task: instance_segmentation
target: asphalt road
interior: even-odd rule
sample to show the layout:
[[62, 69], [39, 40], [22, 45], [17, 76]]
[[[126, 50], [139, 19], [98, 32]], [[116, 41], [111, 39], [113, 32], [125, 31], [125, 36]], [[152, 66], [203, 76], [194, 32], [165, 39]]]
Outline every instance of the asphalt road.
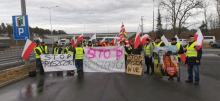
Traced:
[[219, 63], [220, 57], [203, 57], [203, 63], [201, 67], [201, 81], [199, 86], [195, 86], [192, 84], [187, 84], [183, 81], [187, 78], [186, 72], [186, 68], [184, 67], [181, 68], [181, 82], [173, 81], [168, 81], [166, 77], [161, 79], [157, 77], [153, 76], [145, 75], [141, 77], [130, 75], [123, 74], [119, 74], [91, 73], [85, 73], [84, 79], [77, 79], [77, 76], [71, 77], [43, 77], [29, 78], [2, 88], [0, 88], [0, 97], [1, 101], [219, 101], [220, 99], [220, 67], [219, 69], [220, 61]]

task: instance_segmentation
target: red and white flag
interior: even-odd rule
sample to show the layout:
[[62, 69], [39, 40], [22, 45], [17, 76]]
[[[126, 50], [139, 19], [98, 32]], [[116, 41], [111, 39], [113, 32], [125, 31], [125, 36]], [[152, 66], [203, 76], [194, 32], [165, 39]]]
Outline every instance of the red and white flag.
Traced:
[[23, 61], [27, 61], [29, 59], [30, 55], [33, 51], [36, 46], [36, 43], [32, 42], [32, 41], [28, 39], [27, 38], [26, 43], [23, 50], [21, 57], [22, 57]]
[[149, 39], [150, 38], [148, 34], [146, 34], [141, 37], [141, 41], [142, 45], [145, 45], [146, 41], [146, 39]]
[[119, 43], [120, 42], [124, 39], [127, 39], [127, 35], [125, 27], [123, 23], [123, 21], [121, 27], [120, 32], [118, 38]]
[[204, 37], [200, 29], [198, 29], [194, 36], [194, 38], [196, 42], [197, 49], [201, 49], [203, 44]]
[[138, 30], [135, 37], [134, 45], [134, 49], [137, 49], [139, 46], [141, 42], [141, 34], [140, 27], [139, 25]]
[[84, 37], [82, 33], [81, 35], [77, 37], [76, 44], [81, 43], [79, 42], [83, 41]]
[[75, 38], [74, 36], [71, 40], [71, 44], [73, 48], [74, 47], [75, 49], [76, 45], [75, 42]]

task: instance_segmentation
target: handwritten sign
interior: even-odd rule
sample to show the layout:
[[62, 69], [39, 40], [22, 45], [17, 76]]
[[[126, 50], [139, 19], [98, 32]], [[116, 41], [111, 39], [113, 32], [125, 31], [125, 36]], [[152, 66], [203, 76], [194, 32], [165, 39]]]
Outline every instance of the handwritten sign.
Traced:
[[124, 48], [122, 47], [94, 47], [92, 48], [84, 48], [85, 54], [83, 65], [84, 65], [84, 72], [110, 72], [108, 73], [117, 72], [125, 72], [125, 65]]
[[41, 61], [45, 72], [59, 71], [63, 71], [74, 70], [76, 69], [75, 66], [73, 59], [73, 56], [69, 54], [60, 54], [56, 55], [52, 54], [44, 54], [42, 55], [41, 56]]
[[142, 75], [143, 73], [143, 66], [142, 68], [143, 65], [144, 57], [140, 55], [128, 55], [127, 60], [128, 65], [127, 63], [127, 68], [126, 72], [127, 74], [138, 75]]

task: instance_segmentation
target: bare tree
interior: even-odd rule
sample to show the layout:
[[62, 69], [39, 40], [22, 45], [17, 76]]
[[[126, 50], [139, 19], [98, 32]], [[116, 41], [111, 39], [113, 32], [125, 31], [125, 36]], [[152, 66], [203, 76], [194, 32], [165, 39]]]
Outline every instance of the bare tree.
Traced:
[[218, 26], [220, 26], [220, 0], [216, 0], [217, 3], [216, 4], [217, 9], [218, 21]]
[[173, 33], [176, 34], [181, 34], [183, 25], [187, 23], [186, 22], [189, 18], [194, 16], [198, 14], [199, 13], [201, 12], [197, 11], [194, 11], [192, 10], [199, 9], [203, 8], [203, 0], [162, 0], [162, 3], [161, 1], [160, 6], [165, 10], [166, 10], [171, 23], [173, 29]]

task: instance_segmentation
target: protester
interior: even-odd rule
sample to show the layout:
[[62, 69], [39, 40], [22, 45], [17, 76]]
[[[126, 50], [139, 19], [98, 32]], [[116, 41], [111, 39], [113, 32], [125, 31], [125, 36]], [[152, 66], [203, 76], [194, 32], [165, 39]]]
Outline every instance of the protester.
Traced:
[[82, 43], [78, 43], [76, 48], [75, 49], [75, 57], [74, 55], [75, 59], [75, 65], [77, 69], [77, 72], [78, 76], [83, 76], [83, 64], [84, 50], [82, 46]]
[[200, 77], [199, 68], [200, 62], [202, 55], [202, 51], [201, 49], [197, 49], [196, 42], [193, 36], [189, 36], [189, 43], [186, 47], [185, 52], [186, 50], [186, 55], [187, 57], [186, 62], [188, 69], [187, 67], [188, 73], [188, 80], [186, 80], [186, 83], [193, 83], [193, 71], [195, 74], [195, 80], [194, 85], [199, 85]]
[[58, 48], [58, 43], [57, 41], [54, 45], [53, 49], [52, 54], [56, 54], [54, 55], [58, 54], [59, 46]]
[[152, 61], [153, 51], [154, 47], [152, 41], [151, 43], [150, 39], [146, 39], [146, 44], [145, 42], [144, 50], [145, 54], [144, 55], [145, 59], [145, 63], [147, 67], [147, 70], [145, 72], [146, 74], [150, 74], [150, 68], [151, 70], [151, 76], [154, 72], [154, 66]]
[[87, 45], [89, 47], [93, 47], [92, 41], [89, 41]]
[[180, 63], [180, 55], [184, 53], [183, 47], [179, 42], [178, 43], [176, 38], [172, 38], [171, 41], [171, 45], [172, 45], [176, 46], [177, 50], [177, 54], [176, 52], [177, 56], [177, 57]]
[[[157, 53], [153, 52], [153, 58], [154, 68], [154, 72], [160, 77], [162, 77], [162, 73], [161, 66], [159, 62], [159, 53]], [[153, 42], [154, 48], [154, 49], [157, 48], [164, 47], [165, 45], [163, 41], [162, 43], [161, 37], [156, 37], [154, 44]]]
[[40, 47], [42, 50], [44, 54], [49, 54], [49, 50], [47, 44], [46, 46], [45, 42], [41, 42], [41, 47]]
[[[177, 60], [178, 58], [179, 64], [181, 62], [180, 55], [184, 53], [184, 51], [182, 46], [179, 42], [178, 43], [176, 38], [175, 38], [171, 38], [171, 44], [170, 45], [174, 47], [176, 47], [176, 52], [170, 52], [171, 55], [176, 57]], [[169, 80], [175, 80], [172, 78], [176, 75], [171, 76], [171, 74], [168, 79]], [[178, 73], [179, 72], [181, 71], [178, 71], [180, 67], [180, 65], [178, 65], [176, 69], [177, 69]]]
[[40, 55], [44, 54], [43, 53], [42, 49], [41, 48], [40, 42], [38, 39], [36, 42], [37, 45], [35, 49], [34, 50], [35, 55], [36, 59], [36, 64], [37, 72], [40, 71], [38, 72], [42, 75], [44, 75], [44, 70], [41, 62]]

